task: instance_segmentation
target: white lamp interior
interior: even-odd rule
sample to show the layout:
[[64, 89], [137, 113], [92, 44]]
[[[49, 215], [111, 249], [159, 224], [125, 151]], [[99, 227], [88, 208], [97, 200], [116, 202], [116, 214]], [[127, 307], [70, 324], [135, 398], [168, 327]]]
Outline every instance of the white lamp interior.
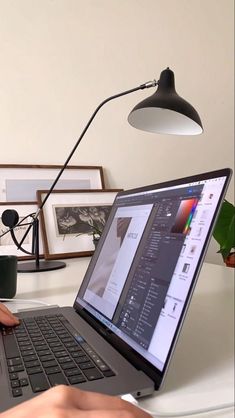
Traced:
[[197, 135], [202, 133], [202, 129], [201, 126], [188, 117], [180, 113], [167, 109], [151, 107], [149, 108], [144, 108], [135, 110], [130, 113], [128, 117], [128, 122], [134, 127], [138, 129], [150, 132], [162, 134], [187, 135]]

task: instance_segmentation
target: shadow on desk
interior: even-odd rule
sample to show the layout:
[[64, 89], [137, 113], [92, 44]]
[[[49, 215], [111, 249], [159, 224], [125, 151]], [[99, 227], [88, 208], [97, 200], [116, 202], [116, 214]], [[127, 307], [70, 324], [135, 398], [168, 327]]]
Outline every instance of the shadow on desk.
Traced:
[[165, 383], [162, 390], [165, 392], [171, 391], [200, 379], [209, 374], [216, 375], [219, 370], [228, 367], [232, 368], [234, 355], [233, 314], [233, 293], [228, 291], [226, 292], [206, 293], [194, 294], [191, 305], [186, 317], [179, 340], [166, 377]]

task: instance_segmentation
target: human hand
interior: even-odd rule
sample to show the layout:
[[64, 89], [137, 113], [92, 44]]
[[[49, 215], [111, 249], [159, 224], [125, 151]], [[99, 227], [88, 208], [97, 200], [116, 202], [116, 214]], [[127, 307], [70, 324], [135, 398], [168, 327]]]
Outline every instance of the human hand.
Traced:
[[0, 323], [7, 326], [11, 326], [18, 325], [20, 321], [19, 320], [19, 319], [12, 314], [4, 304], [0, 303]]
[[76, 388], [59, 385], [46, 391], [44, 393], [5, 412], [0, 414], [0, 418], [32, 418], [33, 416], [39, 418], [150, 418], [150, 415], [129, 403], [120, 399], [121, 398], [95, 393], [82, 391]]

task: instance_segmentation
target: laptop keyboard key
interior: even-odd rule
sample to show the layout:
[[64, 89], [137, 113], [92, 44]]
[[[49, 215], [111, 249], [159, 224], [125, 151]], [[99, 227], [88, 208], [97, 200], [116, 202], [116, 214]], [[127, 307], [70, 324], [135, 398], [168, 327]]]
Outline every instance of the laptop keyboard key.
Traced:
[[28, 379], [27, 378], [23, 378], [19, 380], [20, 384], [21, 387], [28, 386], [29, 382], [28, 384]]
[[53, 348], [58, 347], [56, 348], [61, 347], [62, 350], [63, 348], [63, 347], [59, 341], [57, 342], [52, 342], [49, 344], [51, 348]]
[[12, 334], [4, 336], [3, 335], [3, 340], [6, 356], [7, 359], [16, 358], [14, 357], [19, 357], [20, 354], [19, 351], [16, 341], [15, 336]]
[[71, 353], [70, 354], [73, 358], [77, 358], [82, 357], [84, 356], [84, 352], [82, 351], [78, 351], [78, 350], [75, 352], [70, 352], [70, 350], [67, 350]]
[[64, 344], [66, 348], [68, 348], [77, 347], [77, 343], [73, 341], [69, 342], [65, 342]]
[[75, 367], [75, 363], [71, 362], [63, 364], [61, 364], [62, 369], [65, 370], [71, 369]]
[[20, 388], [16, 388], [12, 389], [13, 398], [14, 397], [22, 396], [23, 393], [21, 388], [19, 387]]
[[17, 365], [15, 366], [10, 366], [8, 367], [9, 373], [17, 373], [23, 371], [24, 371], [24, 366], [22, 365]]
[[87, 380], [83, 377], [85, 376], [79, 375], [74, 375], [76, 376], [72, 376], [68, 378], [70, 384], [77, 384], [85, 382]]
[[91, 380], [95, 380], [103, 378], [103, 375], [95, 368], [91, 368], [87, 370], [83, 370], [83, 372], [87, 378], [87, 379], [91, 381]]
[[10, 380], [17, 380], [18, 378], [18, 373], [11, 373], [9, 374]]
[[[44, 336], [40, 334], [41, 335], [37, 335], [29, 333], [30, 336], [32, 341], [33, 341], [35, 345], [40, 345], [37, 343], [41, 342], [42, 344], [46, 341], [45, 340]], [[35, 344], [36, 343], [38, 344]]]
[[49, 347], [52, 349], [50, 350], [54, 352], [52, 353], [60, 352], [58, 351], [63, 351], [64, 350], [64, 346], [60, 345], [56, 347]]
[[26, 347], [31, 345], [31, 343], [32, 342], [28, 341], [28, 338], [27, 341], [18, 342], [19, 346], [22, 347]]
[[48, 378], [50, 382], [51, 386], [55, 386], [58, 385], [63, 384], [67, 385], [67, 382], [64, 376], [60, 371], [59, 373], [51, 374], [48, 376]]
[[85, 362], [87, 363], [83, 363], [78, 366], [83, 370], [85, 370], [89, 369], [94, 368], [94, 364], [91, 362]]
[[48, 361], [42, 361], [43, 368], [48, 368], [53, 367], [58, 365], [58, 364], [55, 360], [52, 360]]
[[25, 366], [27, 369], [27, 370], [32, 367], [35, 367], [40, 366], [40, 362], [37, 360], [32, 360], [34, 361], [29, 361], [25, 362]]
[[22, 350], [21, 353], [23, 357], [26, 356], [30, 355], [34, 355], [35, 353], [36, 352], [32, 349], [28, 350]]
[[67, 357], [68, 355], [68, 353], [64, 350], [56, 352], [54, 354], [56, 358], [58, 358]]
[[23, 359], [24, 362], [28, 362], [33, 361], [38, 359], [38, 358], [35, 354], [33, 355], [24, 356]]
[[89, 358], [88, 357], [84, 355], [85, 356], [81, 356], [77, 358], [75, 358], [76, 363], [80, 365], [80, 364], [84, 363], [89, 362]]
[[67, 350], [71, 353], [83, 353], [80, 355], [84, 355], [84, 353], [79, 346], [75, 345], [77, 346], [69, 347], [67, 347]]
[[45, 370], [47, 375], [58, 373], [62, 370], [57, 366], [55, 366], [53, 367], [48, 368]]
[[115, 376], [115, 373], [110, 369], [106, 371], [103, 371], [103, 375], [106, 377], [110, 377]]
[[45, 341], [44, 340], [42, 341], [38, 341], [34, 342], [34, 346], [36, 350], [44, 349], [43, 348], [44, 346], [45, 350], [47, 347], [48, 349], [48, 347]]
[[11, 387], [14, 388], [21, 386], [20, 385], [20, 384], [19, 380], [12, 380], [11, 383]]
[[67, 377], [69, 377], [77, 375], [82, 375], [81, 371], [79, 369], [75, 368], [73, 369], [65, 370], [65, 372], [64, 372]]
[[49, 349], [43, 349], [45, 350], [41, 350], [37, 351], [38, 356], [41, 358], [41, 356], [50, 355], [51, 353]]
[[10, 359], [7, 361], [9, 367], [10, 366], [21, 365], [22, 363], [22, 361], [20, 357], [18, 357]]
[[17, 337], [17, 341], [20, 343], [21, 342], [27, 342], [28, 340], [28, 336], [25, 336], [21, 337]]
[[56, 342], [59, 343], [59, 341], [57, 337], [47, 337], [46, 339], [48, 344]]
[[99, 369], [103, 372], [103, 371], [107, 371], [110, 370], [108, 366], [106, 364], [102, 363], [97, 363], [99, 364], [96, 363]]
[[47, 390], [50, 387], [45, 375], [42, 373], [37, 373], [39, 374], [31, 375], [30, 374], [29, 378], [32, 390], [35, 393]]
[[68, 363], [71, 362], [71, 358], [69, 356], [66, 356], [62, 357], [58, 357], [57, 360], [60, 364]]
[[42, 369], [39, 365], [38, 367], [32, 367], [27, 369], [27, 374], [29, 375], [38, 374], [42, 372]]
[[54, 356], [50, 354], [46, 355], [40, 356], [40, 361], [43, 362], [54, 360]]

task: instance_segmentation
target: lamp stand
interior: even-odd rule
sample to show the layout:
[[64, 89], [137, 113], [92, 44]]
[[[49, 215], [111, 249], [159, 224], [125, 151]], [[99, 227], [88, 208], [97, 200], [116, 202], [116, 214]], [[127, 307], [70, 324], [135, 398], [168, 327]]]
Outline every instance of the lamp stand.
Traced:
[[36, 218], [33, 220], [32, 227], [33, 228], [32, 235], [33, 235], [32, 240], [32, 253], [34, 254], [35, 260], [31, 262], [18, 262], [17, 271], [21, 273], [24, 273], [41, 272], [60, 269], [65, 267], [67, 265], [63, 262], [57, 261], [50, 261], [40, 260], [39, 251], [39, 220], [40, 219]]
[[66, 264], [63, 262], [59, 262], [47, 261], [41, 260], [43, 261], [39, 261], [39, 265], [37, 267], [36, 262], [25, 262], [21, 263], [18, 262], [17, 272], [21, 273], [25, 273], [42, 272], [47, 271], [60, 269], [66, 267]]

